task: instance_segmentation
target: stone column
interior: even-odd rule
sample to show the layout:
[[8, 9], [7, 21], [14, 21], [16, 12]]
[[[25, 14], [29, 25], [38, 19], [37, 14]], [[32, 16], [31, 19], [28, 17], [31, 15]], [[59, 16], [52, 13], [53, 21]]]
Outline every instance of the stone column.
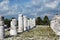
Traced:
[[23, 24], [23, 15], [21, 14], [19, 14], [18, 19], [18, 30], [19, 34], [21, 31], [22, 33], [24, 29]]
[[27, 29], [28, 24], [27, 21], [27, 17], [25, 16], [23, 16], [24, 24], [24, 31], [28, 30]]
[[30, 29], [34, 28], [33, 27], [32, 17], [31, 19], [30, 17]]
[[[59, 33], [58, 29], [59, 31], [59, 26], [57, 21], [56, 20], [52, 20], [50, 24], [50, 26], [53, 30], [55, 33], [55, 34], [59, 35], [58, 31]], [[56, 27], [57, 27], [57, 28], [56, 29]]]
[[52, 20], [50, 23], [50, 27], [54, 30], [55, 22], [57, 20]]
[[33, 27], [35, 27], [36, 26], [35, 19], [34, 17], [33, 19]]
[[28, 30], [30, 30], [30, 20], [28, 18]]
[[4, 30], [4, 20], [3, 22], [4, 18], [3, 16], [0, 16], [0, 40], [3, 40], [5, 35], [3, 34], [5, 33]]
[[16, 36], [17, 34], [17, 20], [16, 19], [12, 19], [11, 23], [9, 24], [11, 24], [10, 33], [11, 36]]

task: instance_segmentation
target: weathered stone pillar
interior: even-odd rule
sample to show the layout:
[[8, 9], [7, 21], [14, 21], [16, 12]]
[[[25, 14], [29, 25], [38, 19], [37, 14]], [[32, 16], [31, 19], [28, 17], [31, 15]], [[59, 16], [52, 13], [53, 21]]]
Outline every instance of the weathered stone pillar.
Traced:
[[28, 18], [28, 30], [30, 30], [30, 20]]
[[54, 29], [56, 22], [56, 20], [52, 20], [50, 23], [50, 27], [52, 28], [54, 32], [57, 30]]
[[51, 22], [50, 25], [52, 29], [55, 33], [57, 36], [58, 34], [58, 39], [56, 40], [60, 40], [60, 15], [56, 15]]
[[27, 21], [27, 17], [25, 16], [23, 16], [24, 24], [24, 31], [28, 30], [27, 29], [28, 23]]
[[23, 15], [21, 14], [19, 14], [18, 19], [18, 30], [19, 34], [21, 31], [22, 33], [24, 29], [23, 24]]
[[17, 20], [16, 19], [12, 19], [11, 23], [9, 24], [11, 24], [10, 33], [11, 36], [16, 36], [17, 34]]
[[31, 19], [30, 17], [30, 29], [34, 28], [33, 27], [32, 17]]
[[3, 22], [4, 18], [3, 16], [0, 16], [0, 40], [3, 40], [5, 35], [3, 34], [5, 33], [4, 30], [4, 20]]
[[36, 26], [35, 19], [34, 17], [32, 23], [33, 23], [33, 27], [35, 27]]

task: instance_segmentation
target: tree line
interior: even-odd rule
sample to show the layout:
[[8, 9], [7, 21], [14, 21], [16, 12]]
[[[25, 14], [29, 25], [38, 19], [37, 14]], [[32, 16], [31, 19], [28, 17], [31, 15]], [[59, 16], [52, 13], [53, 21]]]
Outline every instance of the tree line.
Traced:
[[[37, 17], [36, 20], [36, 25], [50, 25], [50, 21], [48, 17], [49, 16], [46, 16], [42, 19], [41, 17]], [[16, 18], [14, 17], [13, 17], [10, 19], [6, 19], [8, 18], [4, 19], [4, 24], [6, 24], [9, 28], [10, 26], [10, 24], [11, 19], [12, 19]]]
[[10, 23], [12, 19], [16, 19], [14, 18], [16, 17], [12, 17], [11, 19], [5, 18], [4, 20], [4, 24], [7, 25], [8, 29], [10, 27]]
[[36, 20], [36, 25], [50, 25], [50, 21], [48, 17], [49, 16], [46, 16], [42, 19], [41, 17], [37, 17]]

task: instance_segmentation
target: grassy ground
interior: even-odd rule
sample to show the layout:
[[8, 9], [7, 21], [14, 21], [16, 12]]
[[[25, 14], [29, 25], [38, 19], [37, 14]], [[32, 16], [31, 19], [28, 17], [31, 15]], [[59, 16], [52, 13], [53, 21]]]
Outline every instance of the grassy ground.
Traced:
[[[3, 40], [57, 40], [57, 37], [50, 27], [48, 25], [47, 27], [37, 26], [37, 27], [29, 31], [27, 31], [17, 35], [16, 37], [8, 37]], [[7, 36], [8, 35], [10, 34], [6, 32]]]

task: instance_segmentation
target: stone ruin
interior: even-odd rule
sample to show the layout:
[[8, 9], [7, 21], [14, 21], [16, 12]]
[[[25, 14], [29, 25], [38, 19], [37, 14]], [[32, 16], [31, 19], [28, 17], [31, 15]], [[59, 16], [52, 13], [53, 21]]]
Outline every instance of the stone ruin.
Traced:
[[3, 40], [4, 38], [4, 17], [2, 16], [0, 16], [0, 40]]
[[50, 24], [52, 25], [50, 25], [53, 30], [55, 33], [56, 34], [60, 36], [60, 15], [54, 15], [56, 16], [52, 19]]
[[29, 19], [25, 16], [21, 14], [19, 14], [18, 19], [18, 33], [20, 33], [24, 31], [30, 30], [31, 29], [35, 26], [36, 26], [34, 17], [32, 20], [31, 18]]
[[24, 30], [25, 32], [28, 28], [28, 24], [27, 26], [28, 22], [27, 23], [28, 20], [26, 16], [23, 16], [23, 19], [24, 23], [23, 21], [24, 26]]
[[18, 31], [19, 33], [24, 31], [23, 22], [23, 16], [24, 15], [20, 14], [18, 16]]
[[[29, 18], [29, 19], [25, 16], [21, 14], [19, 14], [18, 17], [18, 26], [17, 25], [17, 20], [16, 19], [12, 19], [10, 23], [10, 36], [16, 36], [18, 32], [19, 33], [20, 33], [31, 29], [35, 27], [36, 26], [35, 22], [35, 18], [31, 19], [33, 18]], [[4, 23], [4, 17], [2, 16], [0, 16], [0, 39], [3, 40], [5, 36]], [[17, 30], [17, 26], [18, 28]]]
[[11, 23], [9, 24], [11, 25], [10, 28], [10, 34], [11, 36], [16, 35], [17, 35], [17, 20], [16, 19], [12, 19]]

